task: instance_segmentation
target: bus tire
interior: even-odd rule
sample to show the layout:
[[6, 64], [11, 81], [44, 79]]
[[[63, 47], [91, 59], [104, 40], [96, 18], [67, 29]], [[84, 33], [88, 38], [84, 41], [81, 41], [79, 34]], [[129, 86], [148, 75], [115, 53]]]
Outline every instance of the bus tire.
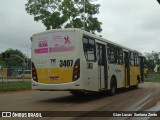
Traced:
[[117, 88], [116, 79], [117, 78], [113, 77], [111, 78], [110, 91], [110, 96], [114, 96], [116, 93]]
[[133, 89], [138, 89], [139, 85], [139, 84], [137, 79], [137, 84], [132, 86]]

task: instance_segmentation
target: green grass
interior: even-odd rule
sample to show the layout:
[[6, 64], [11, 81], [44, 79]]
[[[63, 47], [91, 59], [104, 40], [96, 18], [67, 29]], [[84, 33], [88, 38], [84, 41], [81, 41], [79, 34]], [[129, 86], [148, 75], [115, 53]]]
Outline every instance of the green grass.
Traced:
[[143, 80], [146, 82], [156, 82], [160, 83], [160, 79], [156, 79], [146, 78]]
[[152, 73], [148, 73], [146, 78], [143, 80], [146, 82], [153, 82], [160, 83], [160, 73], [154, 73], [156, 72]]
[[15, 82], [4, 82], [2, 83], [1, 81], [0, 86], [0, 91], [11, 91], [22, 90], [26, 90], [31, 89], [31, 82], [29, 81], [15, 81], [17, 82], [13, 81]]

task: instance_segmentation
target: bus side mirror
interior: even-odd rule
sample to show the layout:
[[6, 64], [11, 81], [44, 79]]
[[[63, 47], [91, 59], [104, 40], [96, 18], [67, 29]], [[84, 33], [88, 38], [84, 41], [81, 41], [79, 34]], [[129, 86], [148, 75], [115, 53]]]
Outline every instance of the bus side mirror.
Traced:
[[157, 0], [159, 4], [160, 4], [160, 0]]

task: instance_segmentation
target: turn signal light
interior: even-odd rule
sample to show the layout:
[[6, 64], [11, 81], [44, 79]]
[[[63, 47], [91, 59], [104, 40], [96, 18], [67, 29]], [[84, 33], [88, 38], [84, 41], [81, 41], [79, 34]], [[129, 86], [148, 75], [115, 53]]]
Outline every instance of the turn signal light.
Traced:
[[36, 69], [34, 63], [32, 61], [32, 79], [37, 82], [38, 82]]
[[75, 69], [78, 69], [80, 67], [77, 65], [76, 64]]
[[77, 59], [74, 65], [73, 72], [73, 79], [72, 77], [73, 81], [74, 81], [78, 80], [80, 76], [80, 59]]

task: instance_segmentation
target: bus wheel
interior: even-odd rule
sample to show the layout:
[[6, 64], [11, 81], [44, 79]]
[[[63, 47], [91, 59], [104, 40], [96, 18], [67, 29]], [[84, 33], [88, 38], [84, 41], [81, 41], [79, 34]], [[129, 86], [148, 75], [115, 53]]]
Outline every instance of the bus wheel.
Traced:
[[137, 89], [139, 85], [139, 81], [137, 79], [137, 84], [132, 87], [135, 89]]
[[117, 87], [116, 80], [114, 77], [112, 77], [110, 87], [110, 95], [113, 96], [116, 94]]

